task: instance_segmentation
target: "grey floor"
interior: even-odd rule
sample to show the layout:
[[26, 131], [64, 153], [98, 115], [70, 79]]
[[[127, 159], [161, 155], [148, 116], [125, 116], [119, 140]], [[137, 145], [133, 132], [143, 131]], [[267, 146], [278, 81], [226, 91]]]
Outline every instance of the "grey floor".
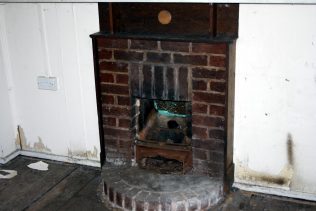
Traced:
[[[0, 169], [18, 170], [18, 175], [11, 179], [0, 179], [0, 210], [77, 210], [106, 210], [101, 201], [98, 189], [100, 189], [100, 170], [97, 168], [92, 168], [58, 162], [42, 160], [49, 164], [49, 171], [39, 171], [28, 168], [27, 165], [40, 160], [33, 158], [20, 156], [4, 165], [0, 165]], [[284, 211], [308, 210], [306, 211], [316, 210], [316, 203], [308, 201], [298, 200], [267, 195], [263, 195], [235, 190], [228, 194], [224, 202], [211, 210], [220, 211], [249, 210]]]
[[100, 183], [100, 170], [97, 168], [92, 168], [58, 162], [43, 160], [45, 162], [49, 164], [49, 171], [40, 171], [28, 168], [27, 165], [31, 163], [39, 161], [40, 159], [19, 156], [13, 160], [4, 165], [0, 165], [0, 169], [17, 170], [18, 174], [17, 176], [11, 179], [0, 179], [0, 210], [104, 210], [103, 204], [101, 203], [97, 194], [97, 189]]

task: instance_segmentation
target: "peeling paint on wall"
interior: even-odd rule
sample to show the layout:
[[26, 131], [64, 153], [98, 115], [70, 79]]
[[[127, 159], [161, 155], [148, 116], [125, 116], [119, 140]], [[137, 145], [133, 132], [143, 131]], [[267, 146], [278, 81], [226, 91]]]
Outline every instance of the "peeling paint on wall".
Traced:
[[275, 175], [262, 172], [260, 172], [253, 170], [248, 167], [244, 166], [239, 162], [237, 162], [236, 167], [236, 174], [235, 176], [236, 182], [252, 184], [252, 185], [256, 185], [269, 187], [273, 187], [285, 189], [290, 189], [291, 182], [293, 175], [293, 169], [291, 165], [286, 165], [280, 172], [280, 173]]
[[68, 156], [71, 157], [84, 157], [89, 159], [90, 158], [98, 158], [98, 151], [97, 147], [94, 146], [93, 152], [92, 150], [85, 151], [77, 150], [73, 151], [69, 149], [68, 150]]
[[41, 138], [39, 136], [38, 138], [38, 142], [35, 142], [33, 145], [33, 149], [38, 152], [51, 152], [51, 148], [50, 150], [46, 145], [45, 146]]
[[33, 145], [32, 147], [30, 143], [27, 143], [27, 141], [23, 128], [20, 126], [18, 126], [18, 133], [16, 139], [16, 144], [18, 147], [19, 148], [23, 150], [27, 150], [39, 152], [51, 152], [51, 149], [50, 149], [44, 144], [42, 139], [40, 138], [42, 137], [38, 137], [38, 142], [33, 143]]
[[19, 124], [17, 128], [18, 132], [16, 140], [17, 147], [18, 145], [20, 149], [30, 148], [29, 147], [29, 145], [27, 145], [27, 141], [25, 136], [23, 128], [22, 128]]
[[[19, 149], [31, 151], [38, 152], [52, 153], [52, 150], [47, 147], [41, 137], [38, 136], [38, 141], [34, 143], [32, 145], [27, 141], [25, 133], [22, 127], [18, 125], [18, 133], [16, 139], [16, 144]], [[99, 154], [98, 150], [96, 146], [94, 146], [93, 150], [86, 150], [88, 151], [80, 150], [76, 150], [72, 151], [71, 149], [68, 149], [68, 157], [73, 158], [81, 158], [95, 160], [99, 160]]]
[[21, 141], [20, 140], [19, 133], [17, 133], [15, 140], [15, 144], [17, 149], [21, 149], [21, 144], [20, 146]]
[[291, 186], [292, 181], [294, 172], [294, 156], [293, 147], [294, 147], [292, 134], [288, 132], [286, 141], [287, 157], [287, 164], [283, 168], [278, 174], [270, 174], [263, 172], [256, 171], [244, 165], [239, 161], [237, 161], [235, 167], [236, 167], [235, 171], [236, 173], [235, 178], [236, 182], [268, 187], [282, 188], [283, 189], [289, 190]]

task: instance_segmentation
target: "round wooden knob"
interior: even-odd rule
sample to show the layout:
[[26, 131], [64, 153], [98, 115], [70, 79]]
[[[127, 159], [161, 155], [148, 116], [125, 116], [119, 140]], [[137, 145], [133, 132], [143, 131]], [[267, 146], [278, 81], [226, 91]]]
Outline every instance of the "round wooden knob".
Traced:
[[163, 10], [159, 12], [158, 17], [159, 22], [164, 25], [169, 24], [171, 21], [172, 17], [170, 12], [166, 10]]

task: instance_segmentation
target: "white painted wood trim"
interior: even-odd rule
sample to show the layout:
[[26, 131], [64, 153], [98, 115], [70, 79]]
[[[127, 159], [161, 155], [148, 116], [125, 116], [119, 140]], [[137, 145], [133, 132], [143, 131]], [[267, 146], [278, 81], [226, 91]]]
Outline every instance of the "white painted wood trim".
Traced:
[[[256, 4], [316, 4], [316, 0], [135, 0], [125, 0], [124, 2], [148, 2], [165, 3], [163, 2], [169, 3], [173, 2], [186, 3], [235, 3]], [[121, 0], [110, 0], [112, 1], [106, 0], [54, 0], [0, 0], [0, 2], [7, 3], [60, 3], [87, 3], [108, 2], [122, 2]]]
[[45, 153], [29, 151], [25, 150], [21, 150], [20, 153], [20, 155], [28, 156], [37, 158], [46, 159], [50, 160], [63, 162], [70, 163], [78, 164], [83, 165], [96, 167], [100, 167], [100, 162], [95, 160], [91, 160], [80, 158], [73, 158], [65, 156], [49, 154]]
[[12, 126], [14, 131], [17, 131], [18, 119], [14, 89], [14, 84], [12, 74], [12, 70], [10, 53], [8, 43], [6, 28], [5, 9], [5, 8], [1, 6], [0, 9], [0, 50], [2, 53], [3, 58], [4, 70], [6, 78], [6, 80], [8, 84], [8, 90], [10, 102], [11, 109], [11, 113], [13, 125]]
[[275, 188], [268, 187], [258, 186], [252, 184], [248, 184], [235, 182], [234, 181], [233, 186], [242, 190], [248, 191], [261, 193], [274, 195], [281, 196], [289, 197], [294, 198], [307, 200], [316, 201], [316, 195], [314, 194], [306, 193], [302, 192], [298, 192], [290, 190], [286, 190]]
[[5, 157], [1, 158], [0, 159], [0, 164], [4, 164], [8, 162], [13, 159], [19, 155], [20, 155], [20, 150], [17, 150], [13, 152]]
[[48, 159], [48, 160], [64, 162], [68, 163], [72, 163], [81, 165], [97, 167], [101, 167], [101, 166], [100, 162], [95, 160], [91, 160], [79, 158], [73, 158], [65, 156], [49, 154], [45, 153], [29, 151], [25, 150], [17, 150], [15, 151], [9, 155], [3, 158], [0, 158], [0, 164], [4, 164], [8, 162], [13, 159], [19, 155], [27, 156], [32, 157], [43, 159]]

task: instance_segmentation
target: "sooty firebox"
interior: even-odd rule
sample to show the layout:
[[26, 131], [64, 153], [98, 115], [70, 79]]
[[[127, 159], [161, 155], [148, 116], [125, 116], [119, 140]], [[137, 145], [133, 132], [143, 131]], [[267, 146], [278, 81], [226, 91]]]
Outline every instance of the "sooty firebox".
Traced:
[[136, 159], [140, 167], [156, 171], [162, 173], [183, 173], [191, 168], [191, 155], [190, 157], [191, 148], [192, 126], [191, 103], [183, 101], [170, 101], [146, 99], [137, 99], [139, 107], [136, 107], [138, 114], [138, 125], [136, 131]]

